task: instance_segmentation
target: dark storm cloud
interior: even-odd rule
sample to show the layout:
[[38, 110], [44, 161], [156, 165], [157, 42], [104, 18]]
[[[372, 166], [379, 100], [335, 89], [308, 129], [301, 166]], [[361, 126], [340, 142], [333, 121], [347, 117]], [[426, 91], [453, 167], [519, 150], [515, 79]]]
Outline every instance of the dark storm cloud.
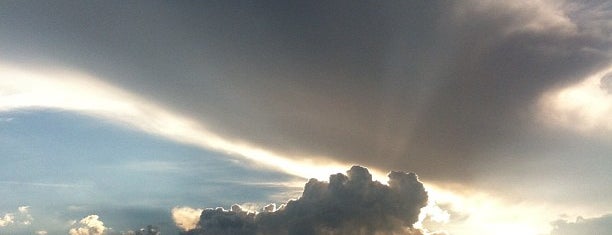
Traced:
[[290, 201], [277, 210], [273, 211], [268, 207], [258, 214], [245, 211], [238, 205], [233, 205], [230, 211], [226, 211], [221, 208], [203, 210], [197, 228], [186, 232], [185, 234], [288, 234], [292, 235], [303, 234], [318, 234], [322, 235], [343, 234], [391, 234], [395, 232], [402, 234], [420, 234], [419, 230], [411, 228], [418, 219], [420, 209], [426, 205], [428, 196], [422, 184], [414, 173], [390, 172], [388, 186], [372, 180], [372, 176], [366, 168], [354, 166], [345, 174], [338, 173], [330, 176], [329, 182], [324, 182], [312, 179], [305, 185], [303, 194], [299, 199]]
[[484, 168], [512, 168], [512, 164], [495, 164], [496, 156], [487, 155], [500, 146], [521, 146], [542, 140], [531, 138], [533, 126], [530, 110], [542, 92], [574, 82], [610, 63], [609, 4], [604, 1], [558, 5], [544, 1], [516, 1], [509, 3], [494, 1], [373, 1], [351, 2], [334, 1], [310, 2], [263, 1], [253, 2], [208, 2], [196, 4], [155, 2], [140, 3], [107, 2], [85, 3], [69, 2], [8, 2], [0, 10], [0, 48], [7, 59], [29, 63], [63, 64], [96, 74], [137, 93], [199, 119], [211, 130], [230, 138], [240, 139], [295, 157], [328, 156], [344, 162], [358, 163], [384, 169], [413, 167], [430, 179], [449, 181], [465, 181], [477, 177]]

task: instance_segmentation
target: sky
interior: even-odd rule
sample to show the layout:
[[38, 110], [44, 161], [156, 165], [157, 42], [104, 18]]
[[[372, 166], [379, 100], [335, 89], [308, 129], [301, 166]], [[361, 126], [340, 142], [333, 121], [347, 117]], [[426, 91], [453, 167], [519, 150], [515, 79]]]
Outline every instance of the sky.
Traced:
[[[163, 234], [213, 234], [215, 221], [235, 217], [247, 228], [270, 233], [308, 234], [361, 233], [368, 234], [512, 234], [544, 235], [612, 233], [612, 125], [612, 3], [602, 0], [574, 1], [517, 1], [466, 0], [460, 1], [209, 1], [203, 2], [125, 1], [4, 1], [0, 3], [0, 222], [0, 234], [129, 234], [151, 224]], [[421, 182], [428, 197], [405, 201], [410, 215], [391, 210], [394, 196], [420, 192]], [[297, 212], [312, 213], [312, 220], [295, 222]], [[390, 220], [362, 227], [355, 227], [376, 217]], [[339, 211], [335, 219], [328, 218], [329, 207]], [[300, 226], [318, 228], [307, 233]], [[372, 200], [382, 207], [370, 208]], [[337, 208], [333, 205], [362, 205]], [[353, 165], [368, 167], [365, 172]], [[206, 210], [220, 206], [226, 210]]]

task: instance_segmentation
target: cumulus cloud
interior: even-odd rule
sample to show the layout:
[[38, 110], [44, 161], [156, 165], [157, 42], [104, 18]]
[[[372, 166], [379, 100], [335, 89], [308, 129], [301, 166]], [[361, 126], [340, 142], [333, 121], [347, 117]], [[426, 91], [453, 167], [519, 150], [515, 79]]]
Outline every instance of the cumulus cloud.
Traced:
[[257, 213], [244, 210], [238, 205], [233, 205], [229, 211], [222, 208], [207, 209], [202, 212], [196, 228], [188, 231], [183, 234], [288, 234], [292, 235], [305, 234], [319, 234], [323, 235], [344, 234], [422, 234], [422, 231], [413, 227], [419, 218], [420, 209], [427, 205], [428, 195], [415, 173], [391, 172], [389, 176], [388, 186], [372, 180], [372, 176], [366, 168], [354, 166], [345, 174], [338, 173], [330, 176], [328, 182], [311, 179], [306, 184], [302, 195], [299, 199], [290, 201], [276, 209], [275, 206], [266, 206], [261, 212]]
[[36, 231], [36, 235], [46, 235], [49, 233], [45, 230], [38, 230], [40, 231]]
[[69, 229], [69, 235], [102, 235], [108, 229], [104, 225], [104, 223], [100, 220], [98, 215], [89, 215], [76, 222], [76, 220], [73, 224], [73, 228]]
[[600, 217], [592, 218], [588, 218], [578, 217], [575, 222], [569, 222], [565, 220], [558, 220], [553, 223], [554, 228], [550, 235], [574, 235], [597, 234], [612, 234], [612, 214], [608, 214]]
[[190, 230], [196, 228], [199, 218], [202, 213], [203, 209], [199, 209], [187, 207], [174, 207], [171, 212], [173, 221], [175, 222], [176, 226], [185, 231]]
[[14, 215], [11, 213], [7, 213], [2, 217], [0, 217], [0, 227], [4, 227], [13, 223], [14, 223], [13, 218], [14, 220]]
[[22, 206], [18, 207], [18, 208], [20, 220], [20, 223], [27, 225], [31, 224], [33, 220], [33, 216], [29, 213], [29, 210], [30, 206]]
[[0, 218], [0, 227], [3, 227], [8, 226], [14, 224], [30, 225], [31, 224], [33, 220], [33, 216], [29, 213], [29, 210], [30, 206], [20, 206], [17, 208], [17, 212], [13, 212], [5, 213], [3, 217], [2, 215]]

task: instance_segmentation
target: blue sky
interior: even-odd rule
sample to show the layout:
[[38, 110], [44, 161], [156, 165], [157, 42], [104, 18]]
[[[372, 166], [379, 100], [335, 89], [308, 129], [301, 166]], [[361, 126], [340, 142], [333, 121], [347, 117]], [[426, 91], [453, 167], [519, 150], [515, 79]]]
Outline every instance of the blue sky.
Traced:
[[253, 211], [270, 202], [281, 203], [298, 196], [308, 178], [327, 180], [331, 174], [346, 172], [353, 165], [367, 166], [374, 179], [386, 183], [388, 171], [416, 172], [428, 191], [429, 206], [423, 207], [415, 227], [425, 234], [520, 234], [537, 235], [589, 229], [608, 222], [612, 211], [611, 186], [612, 154], [612, 92], [609, 85], [612, 72], [612, 3], [604, 0], [576, 1], [511, 1], [465, 0], [461, 1], [343, 2], [339, 1], [305, 2], [268, 1], [246, 2], [145, 2], [9, 1], [0, 3], [0, 163], [0, 233], [23, 234], [114, 234], [156, 223], [168, 234], [195, 227], [204, 208], [240, 204]]
[[33, 216], [32, 224], [27, 227], [15, 225], [3, 229], [10, 234], [32, 234], [32, 229], [45, 230], [52, 234], [67, 233], [69, 220], [77, 220], [89, 214], [97, 214], [110, 226], [118, 231], [135, 230], [150, 224], [160, 225], [166, 233], [178, 233], [171, 218], [170, 210], [176, 206], [206, 207], [229, 206], [235, 203], [255, 203], [264, 204], [287, 199], [281, 195], [293, 193], [294, 189], [274, 185], [299, 179], [285, 174], [247, 168], [225, 156], [117, 126], [105, 121], [61, 111], [20, 111], [3, 113], [2, 131], [1, 135], [3, 163], [1, 167], [1, 186], [3, 198], [0, 211], [5, 212], [17, 211], [17, 206], [30, 206], [29, 213]]

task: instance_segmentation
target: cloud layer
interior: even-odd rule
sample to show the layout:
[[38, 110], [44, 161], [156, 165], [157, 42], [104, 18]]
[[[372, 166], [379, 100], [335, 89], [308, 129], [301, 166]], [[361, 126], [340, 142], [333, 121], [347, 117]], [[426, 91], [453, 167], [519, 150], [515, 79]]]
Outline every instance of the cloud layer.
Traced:
[[[139, 14], [117, 10], [121, 7], [108, 2], [84, 6], [73, 2], [59, 2], [50, 7], [25, 3], [6, 4], [0, 21], [4, 36], [0, 44], [7, 60], [36, 64], [67, 65], [89, 72], [162, 107], [170, 107], [196, 124], [205, 124], [205, 132], [227, 140], [239, 141], [263, 148], [243, 148], [238, 154], [250, 156], [256, 161], [278, 162], [279, 168], [305, 175], [310, 170], [303, 170], [285, 159], [358, 163], [380, 169], [419, 169], [422, 176], [439, 181], [480, 183], [494, 190], [512, 190], [512, 183], [500, 188], [497, 183], [482, 183], [483, 179], [497, 178], [502, 181], [512, 178], [523, 163], [533, 163], [533, 156], [551, 146], [568, 146], [573, 140], [550, 139], [553, 134], [536, 120], [539, 112], [533, 108], [545, 93], [580, 81], [611, 65], [610, 8], [608, 1], [512, 1], [466, 0], [451, 2], [431, 1], [416, 3], [366, 2], [348, 5], [338, 2], [312, 3], [282, 3], [265, 1], [251, 4], [200, 3], [196, 6], [179, 3], [156, 3], [145, 6], [130, 6], [139, 9]], [[149, 129], [163, 129], [165, 136], [213, 148], [209, 138], [185, 138], [173, 131], [198, 128], [166, 119], [166, 113], [155, 112], [147, 108], [136, 113], [160, 118]], [[87, 100], [97, 107], [127, 107], [127, 115], [120, 117], [138, 119], [129, 105]], [[93, 11], [85, 28], [72, 23], [89, 11]], [[585, 163], [567, 158], [579, 169], [610, 162]], [[534, 171], [539, 179], [552, 172]], [[565, 182], [582, 183], [573, 178], [565, 178]], [[610, 145], [597, 147], [602, 151], [608, 150]], [[178, 125], [159, 126], [160, 122]], [[514, 164], [506, 164], [510, 157]]]
[[290, 201], [276, 210], [273, 206], [266, 206], [262, 212], [256, 213], [243, 210], [240, 206], [235, 205], [228, 211], [221, 208], [204, 210], [201, 215], [196, 229], [189, 230], [184, 234], [287, 234], [291, 235], [306, 234], [318, 234], [322, 235], [341, 234], [420, 234], [420, 230], [414, 229], [413, 225], [418, 221], [420, 209], [426, 206], [428, 197], [423, 185], [414, 173], [390, 172], [388, 185], [372, 180], [372, 176], [366, 168], [354, 166], [345, 174], [338, 173], [330, 176], [328, 183], [312, 179], [305, 185], [303, 194], [299, 199]]
[[[0, 68], [0, 110], [7, 111], [23, 108], [51, 108], [83, 112], [122, 122], [153, 134], [246, 158], [300, 176], [324, 176], [344, 163], [364, 164], [379, 169], [418, 170], [423, 177], [439, 182], [486, 189], [521, 200], [546, 201], [588, 205], [598, 209], [610, 207], [611, 177], [600, 177], [609, 174], [612, 162], [608, 156], [612, 149], [609, 117], [612, 102], [607, 87], [609, 75], [593, 76], [609, 69], [612, 62], [612, 13], [609, 0], [577, 1], [517, 1], [465, 0], [461, 1], [389, 2], [364, 2], [349, 4], [338, 2], [308, 2], [298, 3], [267, 1], [246, 4], [218, 2], [204, 2], [191, 4], [161, 2], [126, 5], [117, 2], [81, 3], [67, 1], [50, 4], [15, 2], [3, 4], [0, 16], [0, 48], [4, 60], [25, 64], [47, 65], [84, 71], [105, 81], [70, 79], [74, 74], [42, 72], [62, 79], [31, 79], [5, 66]], [[322, 170], [317, 167], [330, 162], [342, 163]], [[595, 131], [603, 140], [593, 138], [586, 129]]]
[[586, 218], [580, 217], [574, 222], [570, 222], [563, 220], [559, 220], [554, 223], [554, 228], [550, 235], [574, 235], [597, 234], [612, 234], [612, 214], [608, 214], [600, 217], [594, 218]]

